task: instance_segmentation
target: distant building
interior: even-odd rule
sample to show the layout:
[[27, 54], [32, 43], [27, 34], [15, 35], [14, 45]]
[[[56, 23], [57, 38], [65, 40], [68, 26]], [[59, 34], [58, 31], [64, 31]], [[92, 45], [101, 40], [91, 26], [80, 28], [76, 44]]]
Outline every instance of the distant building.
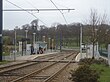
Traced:
[[47, 42], [38, 41], [37, 43], [36, 41], [36, 47], [38, 51], [40, 47], [41, 48], [42, 48], [44, 52], [47, 50]]
[[[47, 42], [37, 41], [39, 42], [35, 42], [37, 43], [32, 47], [34, 47], [34, 51], [35, 53], [39, 52], [39, 49], [42, 49], [44, 53], [47, 49]], [[31, 44], [27, 44], [27, 51], [31, 51]]]

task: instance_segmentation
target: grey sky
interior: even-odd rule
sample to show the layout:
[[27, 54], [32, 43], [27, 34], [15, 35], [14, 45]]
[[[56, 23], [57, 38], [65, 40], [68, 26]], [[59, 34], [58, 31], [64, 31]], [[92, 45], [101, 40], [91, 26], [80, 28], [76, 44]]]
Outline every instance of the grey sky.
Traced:
[[[69, 23], [78, 22], [82, 22], [89, 17], [90, 11], [90, 9], [97, 9], [97, 12], [101, 15], [105, 13], [107, 14], [108, 18], [110, 18], [110, 11], [109, 7], [110, 3], [110, 0], [52, 0], [57, 6], [59, 8], [66, 8], [66, 7], [70, 8], [74, 8], [76, 10], [72, 11], [68, 12], [69, 11], [63, 11], [63, 13], [68, 23], [69, 25]], [[14, 29], [16, 25], [20, 27], [25, 24], [29, 24], [32, 20], [36, 19], [36, 18], [26, 12], [4, 12], [3, 15], [3, 29]], [[49, 1], [51, 0], [7, 0], [10, 1], [23, 8], [34, 8], [34, 7], [39, 9], [46, 8], [55, 8], [54, 5]], [[57, 22], [63, 24], [65, 24], [65, 22], [60, 12], [59, 11], [56, 11], [52, 12], [31, 12], [33, 13], [48, 26], [50, 26], [54, 23]], [[5, 0], [3, 0], [3, 9], [18, 9], [18, 8], [9, 3]], [[39, 22], [39, 25], [43, 25], [43, 23], [41, 22]]]

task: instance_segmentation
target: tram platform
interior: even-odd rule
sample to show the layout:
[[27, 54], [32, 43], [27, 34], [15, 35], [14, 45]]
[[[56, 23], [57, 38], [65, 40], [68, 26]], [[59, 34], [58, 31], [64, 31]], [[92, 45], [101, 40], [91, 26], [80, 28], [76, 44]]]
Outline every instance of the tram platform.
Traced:
[[0, 67], [1, 68], [14, 65], [17, 64], [24, 63], [28, 61], [32, 61], [36, 58], [40, 56], [43, 56], [53, 54], [59, 53], [59, 51], [55, 52], [47, 52], [43, 54], [37, 54], [31, 55], [27, 55], [16, 57], [16, 60], [15, 61], [11, 61], [5, 64], [1, 64]]
[[23, 61], [28, 60], [33, 60], [38, 57], [41, 56], [50, 55], [51, 54], [55, 54], [59, 52], [50, 52], [48, 53], [40, 54], [28, 55], [21, 56], [16, 58], [16, 61], [18, 61], [25, 60]]
[[76, 63], [77, 61], [78, 63], [81, 58], [83, 59], [86, 58], [92, 58], [92, 56], [90, 55], [85, 54], [87, 53], [82, 53], [82, 58], [80, 52], [76, 57], [75, 59]]

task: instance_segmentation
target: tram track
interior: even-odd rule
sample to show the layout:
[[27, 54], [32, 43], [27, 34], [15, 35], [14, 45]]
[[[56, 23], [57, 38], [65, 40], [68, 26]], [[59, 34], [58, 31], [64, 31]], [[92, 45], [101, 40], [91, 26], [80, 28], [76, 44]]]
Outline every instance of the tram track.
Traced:
[[[0, 67], [0, 74], [2, 74], [2, 73], [10, 71], [19, 69], [29, 66], [33, 65], [38, 63], [39, 62], [34, 62], [26, 61], [24, 62], [23, 62], [11, 65], [2, 67]], [[40, 57], [38, 57], [39, 61], [41, 59], [46, 60], [50, 60], [55, 58], [53, 57], [59, 57], [63, 55], [57, 56], [59, 55], [53, 55], [51, 56], [52, 57], [46, 56], [50, 58]], [[35, 60], [36, 60], [36, 59], [35, 58]]]
[[[49, 65], [41, 69], [38, 70], [17, 79], [11, 82], [47, 82], [50, 81], [50, 79], [51, 79], [56, 76], [60, 72], [67, 66], [71, 63], [69, 62], [65, 64], [65, 63], [55, 62], [55, 63], [53, 63], [51, 65]], [[71, 58], [71, 55], [73, 55], [73, 54], [69, 55], [68, 57], [70, 57]], [[71, 60], [73, 60], [75, 58], [75, 56]], [[34, 79], [34, 80], [30, 81], [30, 79]], [[52, 69], [54, 69], [53, 71]], [[52, 70], [52, 71], [50, 71], [50, 70]], [[50, 72], [52, 72], [51, 74]], [[48, 75], [48, 73], [50, 74]], [[43, 81], [41, 81], [42, 79]], [[51, 69], [49, 70], [49, 69]], [[38, 77], [36, 78], [36, 77]], [[38, 79], [36, 80], [36, 79]], [[64, 58], [63, 58], [64, 59]], [[57, 72], [56, 72], [57, 71]], [[37, 76], [36, 75], [37, 75]], [[31, 78], [30, 78], [31, 77]], [[29, 79], [30, 78], [30, 79]]]
[[[22, 68], [24, 68], [24, 69], [19, 68], [17, 71], [16, 69], [10, 70], [9, 71], [5, 71], [5, 72], [1, 73], [1, 75], [0, 75], [0, 81], [2, 81], [2, 82], [20, 82], [15, 79], [18, 79], [19, 80], [20, 78], [25, 78], [25, 77], [28, 77], [30, 74], [33, 74], [34, 72], [36, 72], [36, 69], [37, 71], [41, 71], [45, 69], [41, 69], [41, 68], [46, 68], [46, 67], [48, 68], [49, 67], [52, 65], [53, 65], [58, 62], [55, 62], [55, 63], [52, 62], [49, 62], [47, 63], [47, 62], [44, 62], [42, 64], [40, 63], [37, 64], [36, 62], [30, 62], [30, 63], [35, 63], [35, 65], [34, 66], [32, 66], [31, 65], [29, 67], [25, 67], [25, 66], [23, 67]], [[69, 54], [69, 55], [63, 56], [61, 55], [61, 56], [58, 56], [62, 60], [65, 59], [71, 55], [73, 54]], [[58, 59], [56, 55], [55, 58]], [[50, 57], [50, 59], [53, 59]], [[47, 59], [49, 59], [48, 57]], [[5, 81], [4, 79], [6, 79]], [[39, 68], [37, 69], [37, 68]], [[29, 62], [28, 62], [29, 63]], [[24, 82], [24, 81], [23, 81]]]

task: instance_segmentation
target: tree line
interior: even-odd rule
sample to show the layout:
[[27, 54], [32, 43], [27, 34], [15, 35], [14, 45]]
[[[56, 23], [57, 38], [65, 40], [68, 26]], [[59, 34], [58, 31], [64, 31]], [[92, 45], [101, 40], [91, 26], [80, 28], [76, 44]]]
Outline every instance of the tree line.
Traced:
[[96, 10], [91, 10], [90, 16], [88, 20], [82, 25], [81, 23], [72, 23], [67, 25], [65, 24], [55, 23], [50, 27], [44, 26], [46, 25], [41, 25], [39, 26], [38, 24], [39, 20], [37, 19], [33, 20], [30, 24], [25, 24], [21, 26], [23, 27], [17, 27], [13, 30], [3, 30], [3, 45], [13, 45], [14, 43], [14, 38], [15, 34], [14, 36], [15, 30], [17, 34], [17, 43], [23, 38], [25, 38], [26, 34], [25, 30], [27, 29], [28, 31], [27, 35], [30, 40], [29, 44], [30, 43], [32, 43], [33, 39], [33, 33], [36, 33], [36, 40], [38, 41], [42, 41], [42, 37], [45, 36], [46, 38], [45, 37], [46, 42], [48, 42], [48, 38], [51, 38], [55, 40], [55, 44], [56, 43], [60, 44], [60, 41], [62, 41], [62, 46], [79, 46], [80, 34], [80, 30], [81, 24], [83, 29], [82, 32], [83, 30], [83, 43], [92, 43], [94, 45], [97, 41], [100, 44], [104, 44], [106, 47], [109, 42], [110, 44], [110, 26], [107, 22], [107, 17], [104, 13], [104, 15], [100, 17], [97, 12]]

